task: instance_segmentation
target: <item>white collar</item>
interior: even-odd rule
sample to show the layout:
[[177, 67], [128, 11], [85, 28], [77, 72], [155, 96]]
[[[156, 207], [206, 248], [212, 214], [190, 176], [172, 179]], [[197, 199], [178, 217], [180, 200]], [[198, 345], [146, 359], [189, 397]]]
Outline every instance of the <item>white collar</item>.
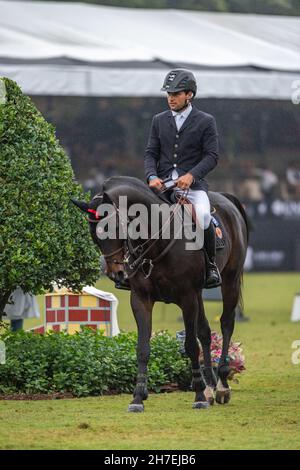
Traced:
[[192, 106], [190, 102], [187, 107], [187, 108], [180, 112], [179, 110], [179, 112], [175, 111], [172, 111], [173, 118], [174, 117], [175, 117], [179, 115], [183, 116], [185, 118], [189, 115], [192, 110]]

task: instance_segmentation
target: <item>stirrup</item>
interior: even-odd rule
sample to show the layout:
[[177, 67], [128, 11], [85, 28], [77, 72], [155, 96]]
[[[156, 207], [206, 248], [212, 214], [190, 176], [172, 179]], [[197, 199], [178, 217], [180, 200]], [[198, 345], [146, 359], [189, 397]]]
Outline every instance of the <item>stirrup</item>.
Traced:
[[207, 289], [211, 289], [216, 288], [222, 285], [222, 281], [220, 280], [221, 281], [216, 281], [212, 283], [208, 284], [205, 284], [204, 288]]

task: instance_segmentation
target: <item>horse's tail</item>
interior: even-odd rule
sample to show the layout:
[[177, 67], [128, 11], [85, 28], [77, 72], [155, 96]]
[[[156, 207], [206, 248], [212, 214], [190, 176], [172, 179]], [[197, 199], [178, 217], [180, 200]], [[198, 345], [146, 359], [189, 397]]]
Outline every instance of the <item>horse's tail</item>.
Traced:
[[247, 242], [249, 241], [250, 223], [246, 212], [244, 207], [237, 197], [231, 194], [227, 193], [220, 193], [232, 202], [237, 208], [241, 214], [245, 223], [247, 236]]
[[[249, 240], [250, 224], [249, 219], [246, 212], [244, 207], [237, 197], [231, 194], [227, 193], [220, 193], [232, 202], [237, 208], [241, 214], [245, 223], [246, 228], [247, 244]], [[243, 285], [243, 269], [239, 278], [239, 294], [238, 307], [239, 305], [241, 311], [243, 312], [243, 306], [244, 308], [242, 291]]]
[[243, 291], [243, 278], [244, 270], [242, 269], [241, 273], [238, 280], [238, 286], [239, 292], [238, 301], [238, 305], [237, 305], [241, 312], [243, 312], [244, 308]]

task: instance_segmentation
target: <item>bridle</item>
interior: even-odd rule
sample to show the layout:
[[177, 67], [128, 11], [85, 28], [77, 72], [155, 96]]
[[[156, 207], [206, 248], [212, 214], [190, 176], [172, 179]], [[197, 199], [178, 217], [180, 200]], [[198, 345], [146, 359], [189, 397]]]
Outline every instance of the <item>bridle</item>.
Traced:
[[[132, 272], [126, 277], [129, 279], [136, 275], [136, 274], [140, 267], [146, 280], [149, 277], [155, 264], [163, 258], [177, 241], [176, 234], [158, 256], [153, 259], [144, 257], [157, 243], [167, 227], [173, 221], [176, 214], [177, 214], [186, 198], [189, 190], [187, 189], [178, 199], [175, 206], [166, 222], [162, 226], [152, 237], [136, 247], [133, 246], [132, 242], [127, 230], [127, 240], [124, 240], [123, 246], [112, 252], [107, 254], [103, 254], [105, 261], [110, 264], [115, 264], [122, 265], [129, 268]], [[88, 212], [95, 215], [95, 219], [88, 218], [89, 223], [99, 223], [101, 217], [95, 209], [89, 209]], [[113, 201], [112, 203], [119, 218], [121, 225], [128, 225], [129, 221], [124, 222], [121, 216], [120, 211], [116, 204]], [[116, 259], [111, 260], [110, 258], [123, 251], [123, 260], [119, 261]], [[93, 200], [102, 198], [102, 196], [96, 195]], [[146, 245], [155, 238], [152, 244], [149, 246]]]
[[[124, 250], [123, 246], [108, 254], [103, 254], [103, 255], [105, 259], [106, 263], [123, 265], [125, 261], [119, 261], [116, 259], [111, 260], [109, 259]], [[100, 214], [94, 209], [88, 209], [89, 213], [94, 215], [96, 217], [93, 219], [89, 218], [87, 219], [89, 223], [96, 223], [98, 224], [100, 220]], [[93, 197], [92, 201], [96, 200], [97, 199], [102, 199], [102, 196], [97, 195]], [[116, 207], [114, 203], [115, 209]], [[124, 260], [124, 256], [123, 254], [123, 258]]]

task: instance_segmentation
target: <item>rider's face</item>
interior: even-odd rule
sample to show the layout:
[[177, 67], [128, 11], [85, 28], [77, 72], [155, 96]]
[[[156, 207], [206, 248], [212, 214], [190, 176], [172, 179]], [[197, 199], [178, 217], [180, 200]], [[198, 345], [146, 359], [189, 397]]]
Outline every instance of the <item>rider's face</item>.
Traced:
[[180, 91], [178, 92], [168, 92], [167, 96], [168, 104], [169, 106], [172, 111], [176, 111], [181, 109], [187, 105], [187, 100], [189, 100], [193, 97], [191, 92]]

